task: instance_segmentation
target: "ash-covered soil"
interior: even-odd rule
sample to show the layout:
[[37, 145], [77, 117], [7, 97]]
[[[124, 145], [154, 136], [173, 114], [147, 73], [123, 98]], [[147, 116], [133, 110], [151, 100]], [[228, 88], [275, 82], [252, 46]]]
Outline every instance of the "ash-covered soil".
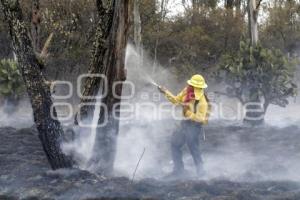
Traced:
[[[300, 174], [298, 164], [300, 149], [300, 132], [298, 127], [294, 126], [283, 128], [268, 127], [254, 128], [248, 128], [236, 126], [223, 127], [211, 126], [206, 129], [207, 140], [203, 146], [205, 160], [210, 164], [209, 159], [220, 159], [220, 163], [222, 163], [222, 155], [239, 154], [239, 152], [232, 152], [235, 148], [231, 148], [230, 152], [225, 152], [230, 141], [237, 141], [244, 151], [250, 152], [256, 159], [250, 160], [247, 169], [236, 178], [231, 179], [226, 176], [222, 177], [208, 178], [204, 180], [191, 180], [167, 182], [162, 180], [148, 179], [137, 180], [133, 183], [127, 178], [120, 177], [112, 178], [106, 178], [80, 169], [52, 171], [50, 170], [35, 129], [25, 129], [17, 130], [13, 128], [0, 128], [0, 199], [76, 199], [80, 200], [93, 199], [189, 199], [218, 200], [300, 200], [300, 182], [296, 181]], [[224, 168], [230, 168], [226, 161], [226, 156], [224, 162]], [[219, 164], [215, 169], [221, 169], [223, 164]], [[215, 165], [209, 167], [214, 169]], [[220, 155], [214, 157], [210, 155]]]

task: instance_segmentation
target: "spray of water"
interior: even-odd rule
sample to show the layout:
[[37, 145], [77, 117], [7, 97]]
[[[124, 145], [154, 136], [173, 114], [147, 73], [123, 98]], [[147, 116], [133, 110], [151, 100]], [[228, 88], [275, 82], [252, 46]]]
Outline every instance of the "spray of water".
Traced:
[[137, 62], [135, 64], [136, 69], [138, 72], [140, 76], [144, 77], [145, 82], [147, 82], [153, 85], [154, 86], [158, 87], [159, 86], [149, 74], [151, 74], [141, 67], [143, 66], [142, 63], [144, 63], [144, 56], [140, 55], [137, 50], [135, 50], [133, 46], [129, 45], [127, 49], [126, 63], [130, 61], [127, 59], [133, 58], [137, 60]]

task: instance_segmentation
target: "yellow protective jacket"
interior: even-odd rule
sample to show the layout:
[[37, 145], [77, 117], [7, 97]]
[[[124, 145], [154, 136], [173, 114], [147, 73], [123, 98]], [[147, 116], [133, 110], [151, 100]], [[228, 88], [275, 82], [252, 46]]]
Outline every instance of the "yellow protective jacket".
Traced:
[[187, 109], [183, 110], [183, 114], [186, 118], [196, 122], [198, 122], [202, 124], [207, 124], [210, 110], [210, 108], [208, 100], [205, 95], [203, 89], [195, 89], [195, 99], [187, 103], [184, 102], [186, 98], [187, 94], [187, 88], [185, 88], [176, 96], [174, 96], [169, 90], [164, 93], [167, 99], [172, 103], [176, 105], [182, 105], [187, 107]]

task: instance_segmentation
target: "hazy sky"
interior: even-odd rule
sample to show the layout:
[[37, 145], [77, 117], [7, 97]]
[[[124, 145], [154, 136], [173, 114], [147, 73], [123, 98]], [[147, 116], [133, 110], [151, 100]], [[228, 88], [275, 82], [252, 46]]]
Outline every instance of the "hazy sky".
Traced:
[[182, 5], [182, 0], [169, 0], [169, 2], [167, 6], [167, 7], [169, 11], [168, 15], [171, 16], [177, 15], [178, 13], [182, 13], [184, 11], [184, 7]]

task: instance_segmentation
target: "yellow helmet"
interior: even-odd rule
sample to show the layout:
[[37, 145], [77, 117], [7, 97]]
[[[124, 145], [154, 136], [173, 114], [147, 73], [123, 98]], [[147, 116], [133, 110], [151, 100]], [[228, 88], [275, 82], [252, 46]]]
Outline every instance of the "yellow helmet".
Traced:
[[193, 76], [192, 77], [191, 79], [187, 81], [188, 84], [196, 88], [200, 88], [203, 89], [208, 87], [205, 81], [205, 80], [202, 75], [197, 74]]

